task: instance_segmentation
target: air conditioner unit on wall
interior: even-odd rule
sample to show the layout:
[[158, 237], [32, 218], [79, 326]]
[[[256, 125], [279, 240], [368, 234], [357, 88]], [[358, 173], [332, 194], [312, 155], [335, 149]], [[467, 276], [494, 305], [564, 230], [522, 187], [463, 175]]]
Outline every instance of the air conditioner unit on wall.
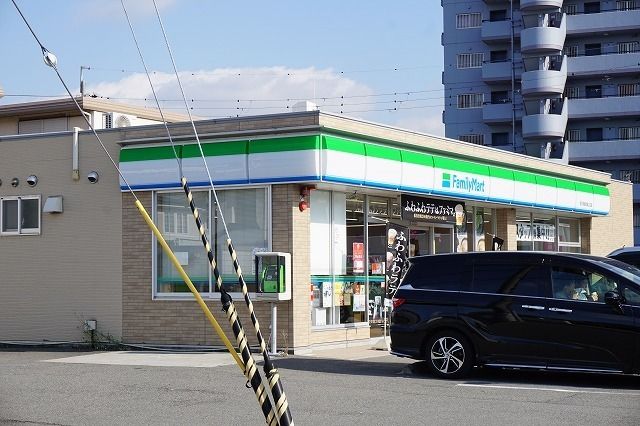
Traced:
[[123, 114], [113, 112], [111, 113], [103, 113], [103, 128], [108, 129], [113, 128], [117, 128], [128, 127], [132, 125], [132, 119], [133, 117]]

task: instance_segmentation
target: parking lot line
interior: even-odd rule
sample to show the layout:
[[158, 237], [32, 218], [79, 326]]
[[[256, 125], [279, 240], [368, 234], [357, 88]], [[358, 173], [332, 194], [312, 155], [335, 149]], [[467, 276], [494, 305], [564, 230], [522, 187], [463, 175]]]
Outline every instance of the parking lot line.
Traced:
[[640, 396], [640, 393], [626, 392], [593, 391], [585, 390], [570, 389], [554, 388], [532, 387], [516, 386], [494, 385], [478, 384], [462, 383], [455, 386], [466, 387], [491, 388], [498, 389], [521, 390], [539, 391], [552, 392], [575, 393], [598, 394], [618, 395], [633, 396]]

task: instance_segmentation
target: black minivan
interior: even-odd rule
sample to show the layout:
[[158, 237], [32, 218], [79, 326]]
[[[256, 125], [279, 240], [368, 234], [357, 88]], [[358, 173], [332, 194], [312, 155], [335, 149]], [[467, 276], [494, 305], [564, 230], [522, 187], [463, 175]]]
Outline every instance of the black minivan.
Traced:
[[425, 361], [434, 375], [445, 378], [459, 378], [468, 373], [474, 365], [618, 373], [640, 373], [640, 270], [618, 260], [594, 256], [565, 253], [500, 251], [433, 255], [411, 258], [409, 268], [394, 298], [391, 319], [391, 353]]

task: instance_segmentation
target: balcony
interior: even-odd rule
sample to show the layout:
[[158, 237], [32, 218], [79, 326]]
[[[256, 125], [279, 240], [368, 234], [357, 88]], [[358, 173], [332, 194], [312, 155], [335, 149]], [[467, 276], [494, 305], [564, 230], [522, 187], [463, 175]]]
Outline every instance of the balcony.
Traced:
[[551, 9], [557, 9], [561, 8], [563, 4], [563, 0], [520, 0], [520, 10], [524, 12], [532, 12]]
[[574, 119], [584, 119], [629, 116], [640, 116], [640, 96], [625, 96], [623, 97], [587, 98], [583, 99], [569, 99], [570, 109], [569, 118]]
[[524, 139], [551, 138], [559, 139], [564, 137], [565, 132], [568, 119], [568, 109], [567, 102], [557, 101], [560, 105], [554, 109], [548, 107], [551, 103], [548, 99], [544, 108], [545, 112], [527, 115], [522, 118], [522, 134]]
[[482, 22], [481, 33], [482, 42], [489, 43], [507, 42], [511, 40], [511, 36], [512, 24], [511, 20], [507, 20], [503, 21], [486, 21]]
[[579, 142], [569, 142], [569, 156], [571, 162], [596, 161], [605, 161], [638, 158], [640, 157], [640, 139], [635, 139], [631, 140], [618, 140]]
[[556, 54], [563, 50], [566, 35], [566, 19], [562, 13], [559, 26], [554, 26], [554, 24], [548, 16], [541, 26], [536, 26], [523, 29], [521, 33], [521, 52], [524, 54]]
[[564, 92], [567, 75], [567, 61], [565, 56], [560, 60], [561, 64], [558, 66], [553, 60], [549, 60], [542, 66], [549, 67], [549, 69], [544, 69], [527, 71], [522, 74], [521, 87], [522, 94], [525, 96], [541, 96], [559, 95]]
[[[484, 104], [482, 110], [482, 114], [483, 122], [487, 124], [507, 123], [511, 123], [513, 118], [512, 116], [513, 112], [513, 104], [509, 101], [508, 103]], [[516, 111], [516, 120], [522, 120], [522, 111], [519, 107]]]
[[637, 32], [640, 28], [640, 9], [634, 10], [609, 11], [600, 13], [573, 15], [567, 16], [567, 35], [577, 35], [596, 34], [600, 35], [605, 33], [622, 32]]
[[619, 54], [618, 53], [593, 56], [588, 56], [572, 57], [568, 58], [568, 76], [611, 75], [633, 73], [640, 73], [640, 52], [632, 52]]
[[501, 62], [485, 62], [482, 67], [482, 77], [483, 81], [488, 83], [492, 82], [511, 81], [512, 75], [512, 61], [503, 61]]

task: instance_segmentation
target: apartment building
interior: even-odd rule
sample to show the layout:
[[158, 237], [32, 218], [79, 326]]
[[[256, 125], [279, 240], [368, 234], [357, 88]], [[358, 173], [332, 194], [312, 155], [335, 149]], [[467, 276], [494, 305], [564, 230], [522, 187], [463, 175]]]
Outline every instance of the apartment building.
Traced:
[[443, 78], [445, 89], [445, 108], [443, 120], [447, 137], [609, 172], [615, 178], [634, 182], [634, 229], [636, 246], [640, 241], [640, 0], [571, 1], [553, 0], [488, 0], [465, 2], [454, 0], [442, 0], [444, 27], [442, 38], [445, 56]]

